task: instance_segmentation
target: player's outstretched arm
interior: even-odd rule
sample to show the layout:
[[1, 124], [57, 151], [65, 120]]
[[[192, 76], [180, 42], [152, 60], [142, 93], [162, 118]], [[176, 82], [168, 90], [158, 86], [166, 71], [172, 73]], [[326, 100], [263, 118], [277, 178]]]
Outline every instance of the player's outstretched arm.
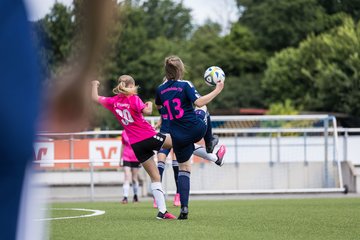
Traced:
[[98, 92], [98, 88], [100, 84], [100, 82], [96, 80], [95, 80], [93, 81], [92, 82], [92, 99], [96, 102], [98, 102], [99, 97]]
[[215, 89], [213, 91], [208, 94], [201, 97], [197, 99], [194, 103], [197, 107], [203, 107], [203, 106], [208, 104], [209, 103], [223, 90], [224, 86], [224, 82], [218, 82]]

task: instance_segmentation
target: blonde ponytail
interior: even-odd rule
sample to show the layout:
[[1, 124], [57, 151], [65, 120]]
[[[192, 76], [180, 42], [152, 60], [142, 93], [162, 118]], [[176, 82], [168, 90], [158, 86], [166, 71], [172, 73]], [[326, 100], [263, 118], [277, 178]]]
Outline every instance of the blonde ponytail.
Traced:
[[138, 86], [135, 86], [135, 80], [129, 75], [123, 75], [119, 77], [118, 81], [118, 85], [113, 89], [113, 93], [116, 94], [123, 94], [127, 96], [132, 95], [136, 95], [137, 93]]

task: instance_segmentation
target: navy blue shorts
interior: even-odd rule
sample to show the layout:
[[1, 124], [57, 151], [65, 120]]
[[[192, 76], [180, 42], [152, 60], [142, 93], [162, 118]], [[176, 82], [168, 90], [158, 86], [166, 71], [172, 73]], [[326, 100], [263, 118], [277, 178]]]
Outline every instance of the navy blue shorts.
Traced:
[[189, 160], [195, 149], [193, 144], [199, 141], [203, 138], [207, 130], [206, 113], [202, 110], [196, 110], [195, 112], [197, 113], [198, 119], [197, 123], [192, 127], [190, 131], [186, 129], [171, 129], [171, 133], [173, 145], [174, 152], [179, 163], [183, 163]]

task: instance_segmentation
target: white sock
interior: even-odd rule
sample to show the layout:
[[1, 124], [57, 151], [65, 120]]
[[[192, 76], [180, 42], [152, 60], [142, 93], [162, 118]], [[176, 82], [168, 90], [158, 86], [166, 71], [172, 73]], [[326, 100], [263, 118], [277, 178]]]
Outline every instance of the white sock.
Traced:
[[136, 181], [135, 180], [132, 184], [134, 195], [137, 195], [139, 183]]
[[125, 182], [123, 185], [123, 196], [127, 198], [129, 195], [129, 190], [130, 186], [128, 182]]
[[157, 205], [158, 209], [161, 213], [165, 213], [167, 209], [166, 210], [166, 205], [165, 201], [164, 192], [163, 193], [161, 182], [155, 182], [151, 183], [151, 189]]
[[212, 153], [207, 153], [205, 148], [200, 145], [196, 144], [194, 144], [195, 148], [194, 152], [192, 153], [195, 155], [209, 161], [216, 162], [218, 159], [216, 154]]

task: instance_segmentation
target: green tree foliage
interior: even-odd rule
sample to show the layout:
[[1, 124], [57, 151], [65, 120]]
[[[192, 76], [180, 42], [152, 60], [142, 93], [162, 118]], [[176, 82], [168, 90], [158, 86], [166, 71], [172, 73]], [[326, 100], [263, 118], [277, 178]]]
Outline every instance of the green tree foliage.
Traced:
[[[192, 23], [191, 10], [185, 7], [181, 1], [167, 0], [127, 0], [115, 2], [115, 21], [112, 30], [107, 38], [109, 48], [105, 58], [100, 64], [102, 84], [99, 93], [110, 96], [120, 74], [129, 74], [133, 76], [140, 87], [139, 92], [141, 99], [150, 100], [154, 98], [156, 88], [162, 81], [164, 75], [163, 64], [165, 56], [178, 55], [185, 61], [187, 71], [184, 79], [191, 80], [202, 95], [206, 94], [213, 89], [205, 84], [203, 78], [204, 71], [210, 66], [217, 65], [225, 71], [226, 77], [225, 90], [208, 106], [210, 110], [237, 110], [241, 108], [275, 108], [277, 103], [283, 104], [280, 109], [286, 109], [288, 98], [295, 109], [344, 112], [360, 116], [359, 103], [359, 28], [352, 20], [357, 21], [359, 17], [360, 0], [328, 0], [237, 0], [241, 14], [239, 21], [232, 24], [230, 32], [224, 35], [220, 25], [209, 21], [195, 28]], [[81, 34], [83, 22], [88, 20], [82, 9], [86, 0], [74, 0], [74, 7], [67, 7], [59, 3], [55, 3], [50, 13], [33, 24], [36, 36], [42, 43], [40, 51], [43, 65], [53, 73], [57, 73], [62, 63], [82, 46], [76, 43]], [[115, 119], [106, 111], [97, 109], [93, 124], [99, 126], [118, 126]]]
[[319, 4], [324, 7], [324, 8], [328, 14], [345, 13], [346, 13], [353, 17], [356, 22], [360, 19], [360, 0], [318, 0]]
[[360, 82], [359, 78], [360, 60], [360, 29], [359, 24], [356, 26], [351, 18], [346, 18], [343, 25], [318, 36], [311, 36], [305, 41], [300, 44], [299, 48], [289, 48], [277, 54], [269, 61], [263, 84], [268, 102], [281, 101], [291, 98], [296, 106], [303, 105], [306, 110], [314, 110], [338, 112], [343, 112], [359, 116], [360, 114], [360, 103], [358, 100], [360, 96]]
[[190, 41], [190, 52], [193, 54], [187, 63], [190, 67], [189, 76], [199, 91], [203, 94], [208, 93], [211, 89], [204, 83], [203, 76], [205, 70], [209, 67], [215, 65], [219, 66], [226, 72], [226, 87], [227, 91], [223, 91], [209, 106], [210, 109], [237, 109], [240, 107], [263, 107], [261, 95], [262, 95], [260, 85], [262, 68], [265, 69], [266, 54], [262, 51], [258, 49], [257, 41], [251, 31], [238, 23], [234, 24], [229, 34], [223, 37], [220, 36], [221, 29], [219, 24], [208, 22], [197, 29], [194, 33]]
[[[287, 99], [283, 102], [278, 102], [270, 104], [269, 111], [265, 114], [270, 115], [298, 115], [300, 111], [299, 112], [300, 108], [295, 107], [293, 103], [290, 99]], [[304, 128], [315, 125], [313, 120], [288, 121], [286, 120], [273, 120], [275, 121], [262, 122], [262, 126], [264, 127], [279, 128]], [[282, 133], [282, 136], [299, 136], [299, 133]], [[277, 136], [277, 134], [273, 134], [273, 136]]]
[[74, 26], [73, 19], [72, 10], [64, 5], [56, 2], [53, 6], [49, 14], [47, 14], [44, 18], [39, 20], [38, 22], [34, 23], [34, 27], [37, 35], [41, 42], [42, 47], [40, 50], [40, 56], [44, 64], [48, 68], [48, 72], [55, 72], [61, 63], [65, 61], [71, 52], [73, 43], [74, 31]]
[[165, 0], [161, 1], [155, 0], [147, 0], [141, 7], [144, 13], [144, 23], [147, 28], [147, 35], [149, 39], [153, 39], [159, 37], [164, 37], [170, 39], [184, 39], [190, 36], [193, 27], [191, 23], [191, 16], [190, 14], [191, 10], [185, 7], [182, 2], [176, 3], [170, 0]]
[[163, 74], [162, 69], [164, 58], [171, 54], [181, 55], [186, 49], [186, 44], [185, 39], [189, 35], [192, 25], [191, 26], [190, 10], [186, 8], [180, 3], [175, 3], [169, 0], [163, 1], [151, 1], [145, 2], [141, 5], [132, 1], [128, 1], [118, 5], [118, 11], [115, 29], [117, 29], [111, 39], [112, 48], [111, 53], [104, 65], [103, 76], [108, 81], [107, 92], [110, 95], [110, 90], [116, 85], [117, 79], [121, 74], [129, 74], [133, 76], [140, 87], [140, 95], [145, 99], [149, 99], [154, 97], [156, 86], [161, 83]]
[[238, 23], [234, 23], [232, 27], [230, 33], [223, 38], [221, 44], [222, 48], [221, 57], [221, 62], [226, 70], [227, 73], [236, 76], [241, 76], [246, 72], [255, 73], [262, 72], [265, 68], [265, 64], [267, 56], [265, 51], [263, 51], [259, 44], [258, 40], [253, 33], [246, 27]]
[[316, 2], [318, 0], [294, 0], [290, 1], [286, 0], [266, 0], [262, 1], [256, 0], [238, 0], [238, 5], [242, 6], [244, 10], [239, 22], [250, 28], [256, 35], [262, 47], [271, 52], [277, 51], [290, 46], [295, 46], [301, 41], [306, 38], [308, 34], [313, 33], [317, 34], [333, 26], [333, 24], [329, 16], [325, 12], [324, 8]]
[[278, 102], [270, 104], [269, 110], [267, 113], [267, 115], [295, 115], [299, 114], [299, 112], [293, 104], [291, 100], [289, 99], [287, 99], [283, 102]]

